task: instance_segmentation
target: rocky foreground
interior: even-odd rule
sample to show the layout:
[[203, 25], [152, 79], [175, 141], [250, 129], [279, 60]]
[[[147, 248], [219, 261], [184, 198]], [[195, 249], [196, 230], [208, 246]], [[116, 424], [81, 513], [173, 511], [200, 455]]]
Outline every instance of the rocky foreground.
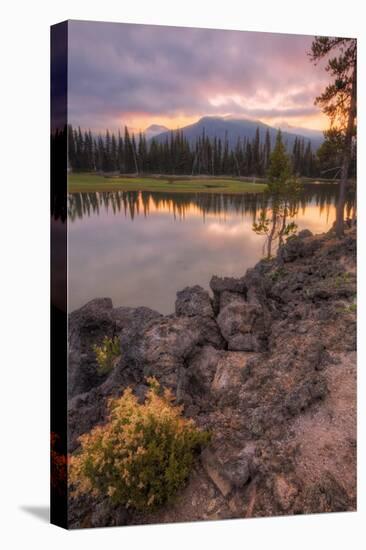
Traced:
[[[69, 527], [80, 527], [264, 516], [356, 510], [356, 232], [352, 228], [340, 242], [332, 232], [314, 237], [307, 230], [289, 239], [274, 259], [261, 261], [240, 279], [213, 277], [210, 284], [214, 297], [197, 285], [177, 293], [175, 314], [164, 316], [147, 308], [113, 307], [110, 298], [96, 299], [69, 315], [69, 452], [77, 449], [77, 437], [105, 419], [107, 398], [121, 394], [126, 386], [132, 386], [142, 401], [146, 391], [145, 376], [154, 376], [164, 385], [173, 389], [187, 416], [194, 418], [198, 426], [213, 431], [212, 443], [203, 452], [187, 485], [173, 505], [148, 515], [111, 507], [107, 499], [70, 498]], [[120, 336], [121, 356], [108, 378], [98, 376], [92, 346], [107, 336]]]

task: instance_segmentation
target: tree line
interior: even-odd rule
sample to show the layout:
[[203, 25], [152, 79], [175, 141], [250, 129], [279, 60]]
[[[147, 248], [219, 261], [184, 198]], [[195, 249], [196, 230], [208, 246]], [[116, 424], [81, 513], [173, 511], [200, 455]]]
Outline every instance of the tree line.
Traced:
[[[190, 144], [181, 130], [173, 131], [164, 142], [154, 139], [147, 141], [144, 133], [139, 133], [137, 137], [125, 127], [122, 134], [120, 130], [117, 135], [107, 130], [105, 134], [95, 137], [91, 131], [82, 131], [80, 127], [76, 129], [69, 125], [68, 130], [68, 169], [77, 172], [92, 172], [134, 174], [206, 175], [217, 176], [222, 175], [260, 177], [267, 174], [271, 152], [271, 140], [268, 128], [264, 136], [264, 141], [260, 140], [260, 132], [258, 127], [254, 139], [243, 138], [238, 140], [234, 148], [230, 148], [227, 135], [223, 141], [219, 138], [209, 138], [204, 131], [194, 144]], [[301, 138], [295, 137], [290, 157], [293, 173], [302, 176], [315, 177], [321, 174], [321, 166], [317, 155], [312, 149], [311, 142]]]

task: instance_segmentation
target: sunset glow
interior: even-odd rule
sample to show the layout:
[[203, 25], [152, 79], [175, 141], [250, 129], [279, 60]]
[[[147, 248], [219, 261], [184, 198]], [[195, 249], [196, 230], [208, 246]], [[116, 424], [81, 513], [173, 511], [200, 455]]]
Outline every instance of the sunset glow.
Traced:
[[203, 116], [228, 116], [262, 121], [273, 126], [285, 125], [301, 128], [324, 130], [329, 124], [313, 100], [324, 89], [328, 76], [322, 67], [312, 65], [307, 54], [311, 46], [312, 36], [165, 27], [145, 25], [82, 22], [72, 21], [69, 25], [69, 111], [71, 124], [96, 131], [115, 130], [126, 125], [134, 132], [143, 131], [152, 124], [163, 125], [170, 129], [181, 128], [198, 120]]

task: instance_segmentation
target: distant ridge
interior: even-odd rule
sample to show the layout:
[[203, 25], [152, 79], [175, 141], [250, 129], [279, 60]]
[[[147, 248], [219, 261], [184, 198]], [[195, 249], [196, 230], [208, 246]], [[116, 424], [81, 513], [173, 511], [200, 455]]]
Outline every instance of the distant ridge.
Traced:
[[[211, 139], [218, 138], [223, 142], [227, 136], [230, 149], [234, 149], [239, 138], [242, 140], [245, 138], [251, 140], [255, 137], [256, 129], [259, 128], [260, 138], [261, 142], [264, 142], [265, 134], [268, 128], [272, 145], [274, 144], [278, 129], [268, 125], [262, 122], [248, 119], [236, 119], [223, 117], [205, 116], [200, 119], [195, 123], [179, 129], [188, 140], [190, 144], [194, 144], [204, 131], [206, 136]], [[324, 140], [321, 132], [312, 131], [304, 130], [304, 134], [294, 132], [291, 127], [291, 131], [282, 130], [283, 140], [289, 150], [292, 149], [296, 137], [303, 139], [307, 142], [310, 141], [315, 152]], [[159, 142], [164, 142], [168, 137], [177, 130], [168, 130], [157, 134], [147, 139], [155, 138]]]
[[145, 129], [144, 133], [146, 137], [148, 140], [160, 134], [165, 132], [169, 132], [169, 128], [163, 125], [153, 124], [149, 126], [149, 127]]
[[303, 136], [308, 139], [310, 139], [319, 140], [320, 142], [324, 141], [323, 132], [319, 130], [305, 128], [297, 127], [292, 126], [288, 124], [282, 124], [278, 126], [281, 128], [282, 132], [285, 132], [298, 135]]

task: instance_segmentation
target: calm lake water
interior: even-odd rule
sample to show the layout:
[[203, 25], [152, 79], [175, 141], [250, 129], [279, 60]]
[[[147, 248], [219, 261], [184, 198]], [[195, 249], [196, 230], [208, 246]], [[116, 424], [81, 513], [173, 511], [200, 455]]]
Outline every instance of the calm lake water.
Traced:
[[[74, 310], [93, 298], [107, 296], [112, 298], [114, 306], [147, 306], [164, 313], [173, 312], [176, 292], [186, 286], [199, 284], [208, 290], [211, 276], [240, 276], [266, 254], [266, 235], [262, 232], [256, 233], [253, 229], [253, 222], [267, 219], [271, 228], [272, 198], [261, 195], [178, 194], [141, 192], [127, 192], [71, 194], [68, 199], [69, 239], [69, 310]], [[295, 223], [294, 231], [309, 228], [314, 233], [328, 231], [335, 219], [335, 207], [338, 191], [336, 185], [317, 185], [308, 186], [291, 205], [287, 212], [287, 222]], [[346, 206], [347, 215], [352, 215], [353, 201], [351, 196]], [[273, 253], [278, 242], [273, 244]]]

